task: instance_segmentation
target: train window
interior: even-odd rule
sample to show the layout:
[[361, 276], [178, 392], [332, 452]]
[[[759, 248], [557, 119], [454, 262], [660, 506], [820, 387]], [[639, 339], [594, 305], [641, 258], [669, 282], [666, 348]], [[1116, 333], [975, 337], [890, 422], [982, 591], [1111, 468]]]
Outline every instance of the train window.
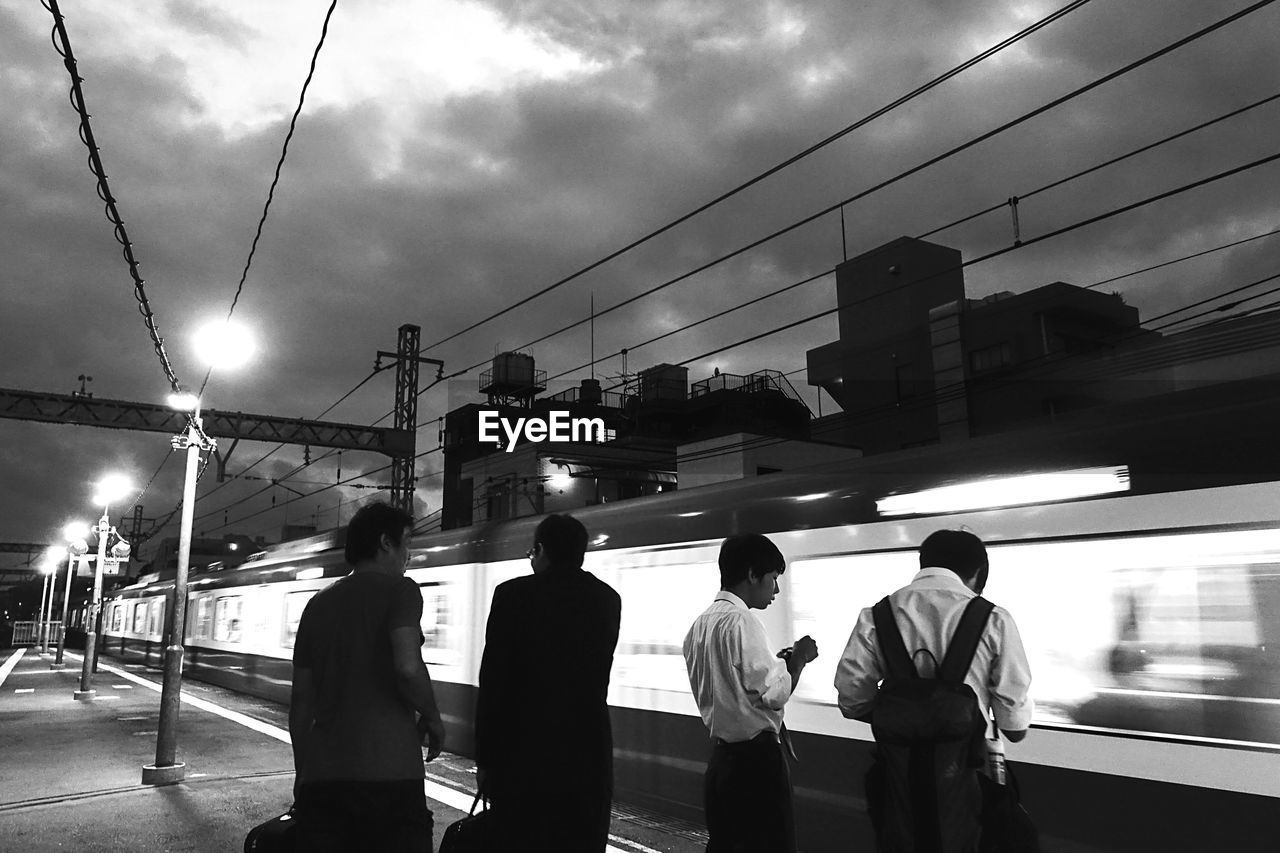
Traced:
[[[670, 565], [625, 567], [618, 572], [616, 588], [623, 601], [622, 615], [614, 669], [616, 683], [623, 686], [640, 687], [688, 693], [688, 677], [682, 652], [684, 638], [694, 620], [705, 608], [714, 592], [717, 576], [714, 564], [695, 563]], [[707, 583], [692, 583], [691, 578], [703, 579]]]
[[316, 590], [305, 590], [289, 593], [285, 596], [282, 645], [285, 648], [294, 648], [299, 622], [306, 605], [315, 594]]
[[162, 598], [149, 603], [148, 614], [147, 634], [151, 636], [158, 636], [162, 634], [163, 630], [164, 606], [165, 602]]
[[201, 596], [196, 603], [196, 616], [194, 630], [194, 636], [200, 638], [207, 639], [211, 637], [212, 614], [212, 604], [213, 600], [211, 596]]
[[770, 637], [779, 644], [807, 634], [815, 639], [821, 652], [819, 658], [808, 665], [797, 687], [796, 696], [811, 701], [835, 704], [833, 683], [836, 666], [849, 638], [861, 608], [871, 606], [883, 596], [910, 581], [918, 567], [918, 556], [914, 551], [792, 560], [784, 575], [785, 592], [773, 606], [790, 605], [794, 625], [786, 637]]
[[241, 622], [242, 600], [240, 596], [224, 596], [216, 599], [214, 614], [214, 639], [229, 642], [239, 642], [241, 638]]
[[421, 630], [424, 637], [423, 654], [425, 662], [446, 665], [456, 665], [461, 663], [462, 656], [460, 647], [461, 626], [456, 623], [455, 609], [451, 604], [451, 591], [447, 585], [422, 587], [423, 607]]
[[132, 617], [132, 633], [139, 634], [144, 633], [147, 610], [145, 602], [137, 602], [132, 605], [133, 609]]

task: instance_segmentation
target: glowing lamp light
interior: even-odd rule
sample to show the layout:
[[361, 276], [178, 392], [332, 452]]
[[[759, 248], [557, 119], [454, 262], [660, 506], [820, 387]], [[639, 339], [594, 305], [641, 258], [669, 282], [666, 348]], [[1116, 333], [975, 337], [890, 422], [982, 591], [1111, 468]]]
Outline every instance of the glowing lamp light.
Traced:
[[892, 496], [876, 501], [879, 514], [887, 516], [935, 514], [1007, 507], [1103, 495], [1130, 490], [1128, 466], [1111, 466], [990, 479]]
[[62, 532], [65, 540], [69, 543], [73, 543], [85, 539], [88, 535], [90, 531], [90, 525], [84, 522], [78, 521], [73, 521], [64, 525]]
[[97, 483], [97, 491], [93, 499], [93, 503], [99, 505], [108, 505], [120, 502], [132, 489], [132, 484], [125, 476], [112, 474], [105, 477]]
[[48, 574], [52, 573], [58, 566], [61, 562], [63, 554], [63, 549], [57, 546], [50, 546], [46, 551], [43, 557], [40, 568], [43, 573]]
[[549, 485], [553, 488], [562, 490], [571, 486], [573, 482], [573, 478], [567, 469], [561, 468], [555, 474], [551, 475], [548, 481]]
[[169, 407], [175, 410], [183, 412], [192, 412], [197, 410], [199, 406], [199, 397], [193, 393], [187, 392], [171, 393], [167, 398], [167, 403]]
[[194, 337], [194, 345], [198, 357], [207, 364], [220, 368], [237, 368], [248, 362], [255, 350], [253, 339], [245, 327], [237, 323], [224, 321], [209, 324], [200, 329]]

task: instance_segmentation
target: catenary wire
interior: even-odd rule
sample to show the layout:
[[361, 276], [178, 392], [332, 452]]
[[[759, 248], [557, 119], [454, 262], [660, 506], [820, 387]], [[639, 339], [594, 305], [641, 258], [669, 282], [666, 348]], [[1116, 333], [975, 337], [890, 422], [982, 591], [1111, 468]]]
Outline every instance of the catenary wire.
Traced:
[[91, 125], [77, 64], [57, 0], [42, 0], [42, 4], [54, 17], [54, 27], [51, 37], [55, 49], [63, 59], [71, 80], [70, 101], [80, 117], [79, 135], [88, 150], [88, 165], [96, 180], [96, 191], [104, 206], [105, 214], [113, 227], [113, 235], [121, 245], [133, 284], [135, 298], [154, 349], [170, 387], [175, 392], [180, 389], [179, 382], [165, 350], [163, 339], [159, 334], [154, 314], [145, 290], [145, 281], [141, 276], [137, 259], [114, 196], [111, 191]]
[[[1204, 27], [1143, 57], [1032, 110], [1006, 123], [979, 135], [932, 158], [845, 199], [691, 270], [608, 307], [519, 346], [517, 350], [535, 345], [642, 299], [760, 246], [829, 214], [983, 142], [1174, 51], [1271, 4], [1276, 0], [1261, 0], [1254, 4]], [[457, 372], [455, 376], [474, 370], [487, 364], [488, 359]]]
[[[298, 103], [290, 122], [262, 213], [259, 219], [247, 258], [227, 315], [227, 322], [231, 320], [245, 284], [268, 214], [294, 132], [305, 101], [306, 94], [316, 69], [318, 58], [326, 38], [331, 18], [336, 8], [337, 0], [332, 0], [324, 19], [320, 36], [312, 56], [309, 69], [302, 87]], [[212, 366], [206, 372], [197, 396], [202, 396], [212, 374]]]
[[932, 89], [1083, 6], [1090, 0], [1076, 0], [1008, 38], [820, 141], [706, 203], [583, 268], [424, 348], [428, 350], [454, 339], [566, 284], [685, 222], [799, 161]]
[[[1261, 166], [1280, 159], [1280, 153], [1276, 153], [1216, 174], [1111, 210], [1046, 233], [991, 252], [940, 271], [913, 283], [918, 284], [922, 281], [969, 267], [1102, 221]], [[835, 313], [850, 306], [846, 305], [822, 311], [791, 323], [785, 324], [714, 349], [676, 363], [678, 365], [685, 365], [727, 350], [768, 337]], [[605, 390], [613, 390], [620, 386], [615, 385]]]
[[[1182, 130], [1103, 162], [1041, 186], [1022, 194], [1017, 198], [1025, 199], [1080, 178], [1104, 168], [1244, 113], [1280, 98], [1279, 92], [1186, 129]], [[773, 296], [782, 294], [802, 285], [810, 283], [835, 271], [831, 270], [788, 285], [689, 324], [669, 331], [643, 342], [627, 347], [627, 351], [632, 351], [757, 303]], [[916, 239], [922, 239], [1004, 208], [1008, 202], [1001, 202], [960, 218], [919, 235]], [[596, 359], [549, 377], [551, 381], [585, 368], [601, 359]], [[1091, 284], [1088, 288], [1094, 288], [1116, 279]], [[607, 359], [621, 352], [605, 355]], [[1263, 235], [1258, 235], [1249, 239], [1257, 239]]]

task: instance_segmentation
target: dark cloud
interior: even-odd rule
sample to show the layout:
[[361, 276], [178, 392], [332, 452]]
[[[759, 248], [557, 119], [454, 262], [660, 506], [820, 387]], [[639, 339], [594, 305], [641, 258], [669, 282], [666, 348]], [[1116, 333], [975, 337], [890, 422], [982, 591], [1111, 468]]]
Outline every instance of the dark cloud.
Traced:
[[[1012, 3], [873, 2], [490, 3], [508, 25], [549, 50], [573, 50], [592, 65], [546, 80], [527, 73], [507, 84], [438, 99], [407, 85], [393, 98], [344, 101], [324, 95], [351, 57], [325, 54], [236, 312], [259, 332], [262, 351], [249, 370], [214, 375], [207, 400], [215, 408], [313, 418], [371, 372], [375, 351], [393, 349], [398, 326], [416, 322], [430, 344], [612, 252], [819, 141], [1029, 23]], [[1276, 91], [1272, 40], [1280, 13], [1271, 8], [846, 207], [844, 246], [834, 213], [596, 321], [598, 373], [619, 373], [617, 351], [818, 272], [902, 234], [922, 234]], [[1175, 0], [1156, 13], [1094, 2], [1015, 47], [596, 271], [430, 352], [455, 371], [587, 316], [590, 297], [601, 311], [914, 167], [1239, 8], [1235, 3]], [[223, 46], [252, 74], [274, 61], [261, 48], [274, 23], [268, 16], [244, 25], [211, 3], [168, 5], [174, 38], [154, 56], [129, 55], [76, 28], [94, 127], [175, 366], [186, 383], [204, 376], [185, 345], [198, 321], [225, 315], [244, 264], [289, 121], [286, 109], [245, 127], [208, 113], [201, 68], [184, 44]], [[15, 105], [0, 128], [0, 219], [6, 313], [0, 341], [0, 386], [66, 392], [88, 371], [98, 396], [158, 400], [164, 380], [140, 321], [126, 269], [96, 199], [66, 95], [67, 75], [46, 40], [47, 24], [0, 9], [0, 101]], [[1085, 285], [1275, 227], [1272, 167], [1202, 188], [972, 267], [965, 273], [971, 297], [1063, 280]], [[0, 535], [16, 540], [59, 525], [67, 507], [84, 505], [84, 484], [109, 462], [126, 465], [144, 482], [168, 452], [167, 437], [0, 421], [8, 511]], [[1025, 240], [1271, 153], [1280, 107], [1272, 104], [1083, 179], [1028, 197], [1019, 207]], [[687, 359], [834, 307], [830, 278], [631, 352], [627, 369]], [[1276, 244], [1263, 241], [1111, 285], [1149, 316], [1260, 276], [1275, 264]], [[237, 528], [272, 536], [283, 522], [287, 488], [250, 479], [219, 485], [202, 482], [198, 526], [209, 532], [249, 515]], [[835, 339], [831, 317], [691, 364], [691, 375], [798, 367], [810, 347]], [[974, 258], [1012, 244], [1007, 207], [931, 237]], [[590, 360], [588, 329], [583, 326], [532, 347], [540, 366], [555, 374]], [[384, 372], [326, 418], [368, 424], [391, 410], [391, 376]], [[182, 465], [170, 460], [146, 497], [148, 515], [168, 513], [178, 498]], [[290, 504], [290, 520], [330, 511], [372, 493], [348, 488]], [[278, 480], [302, 462], [302, 449], [287, 447], [249, 473]], [[376, 455], [344, 454], [343, 477], [385, 464]], [[443, 389], [423, 396], [421, 420], [429, 425], [448, 405]], [[239, 472], [270, 448], [244, 442], [228, 467]], [[338, 469], [327, 459], [293, 479], [332, 483]], [[395, 4], [381, 2], [347, 10], [346, 24]], [[423, 483], [428, 509], [438, 507], [438, 478]], [[420, 460], [419, 473], [439, 471], [439, 454]], [[420, 450], [435, 445], [434, 425], [419, 433]], [[282, 101], [291, 109], [304, 66]]]

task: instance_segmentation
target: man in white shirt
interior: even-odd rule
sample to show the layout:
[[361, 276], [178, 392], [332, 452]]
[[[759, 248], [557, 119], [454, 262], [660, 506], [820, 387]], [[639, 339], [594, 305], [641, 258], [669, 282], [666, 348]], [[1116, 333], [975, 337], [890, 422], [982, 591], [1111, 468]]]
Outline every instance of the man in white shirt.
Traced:
[[[926, 538], [919, 549], [920, 570], [909, 584], [889, 595], [891, 610], [906, 647], [922, 677], [932, 677], [934, 661], [941, 661], [968, 602], [985, 588], [989, 567], [985, 546], [977, 536], [966, 531], [940, 530]], [[1011, 742], [1023, 740], [1032, 718], [1033, 704], [1029, 694], [1031, 672], [1017, 627], [1010, 613], [997, 605], [990, 616], [964, 682], [974, 689], [982, 709], [991, 708], [997, 724]], [[871, 607], [863, 608], [836, 670], [834, 682], [843, 716], [869, 722], [868, 716], [884, 673]], [[932, 656], [919, 654], [919, 650], [928, 650]]]
[[695, 620], [682, 645], [694, 697], [714, 743], [704, 783], [704, 805], [709, 835], [707, 853], [794, 853], [796, 847], [790, 772], [784, 750], [783, 710], [806, 664], [818, 656], [816, 644], [810, 636], [801, 637], [790, 649], [772, 653], [763, 626], [748, 610], [768, 608], [779, 591], [777, 579], [785, 570], [785, 561], [779, 549], [763, 534], [734, 535], [723, 542], [718, 559], [722, 587], [710, 607]]

